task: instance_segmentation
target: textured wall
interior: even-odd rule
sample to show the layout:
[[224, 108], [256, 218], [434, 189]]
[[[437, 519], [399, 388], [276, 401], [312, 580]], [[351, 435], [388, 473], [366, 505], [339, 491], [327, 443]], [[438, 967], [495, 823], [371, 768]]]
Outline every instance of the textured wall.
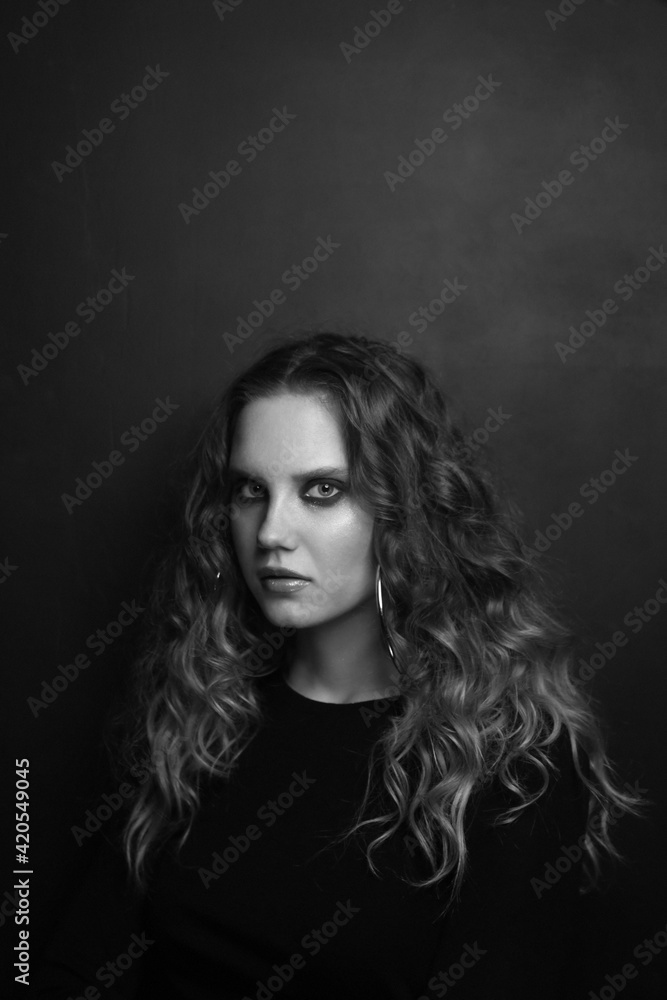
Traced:
[[[611, 747], [625, 780], [640, 782], [656, 800], [664, 771], [658, 760], [664, 705], [665, 607], [654, 599], [664, 578], [665, 5], [644, 0], [541, 3], [235, 0], [229, 3], [69, 2], [47, 21], [36, 4], [12, 3], [3, 10], [8, 111], [16, 171], [6, 187], [0, 239], [7, 282], [2, 398], [8, 404], [9, 489], [1, 594], [14, 647], [5, 682], [12, 757], [30, 756], [34, 869], [41, 874], [32, 896], [38, 936], [75, 887], [91, 844], [78, 848], [70, 830], [110, 787], [96, 743], [126, 664], [127, 613], [112, 631], [122, 633], [109, 644], [95, 635], [140, 596], [147, 556], [163, 534], [173, 460], [194, 442], [199, 418], [228, 376], [247, 364], [278, 330], [349, 327], [403, 344], [435, 371], [466, 412], [471, 432], [483, 426], [489, 408], [509, 415], [492, 431], [488, 447], [525, 518], [527, 537], [558, 567], [563, 608], [580, 627]], [[632, 950], [667, 923], [659, 892], [657, 807], [649, 822], [623, 824], [618, 839], [632, 860], [591, 904], [592, 990], [634, 960], [641, 972], [625, 996], [658, 996], [660, 955], [643, 967]], [[44, 708], [29, 700], [79, 655], [89, 666]], [[101, 465], [100, 485], [76, 497], [76, 482]], [[317, 269], [297, 269], [318, 245]]]

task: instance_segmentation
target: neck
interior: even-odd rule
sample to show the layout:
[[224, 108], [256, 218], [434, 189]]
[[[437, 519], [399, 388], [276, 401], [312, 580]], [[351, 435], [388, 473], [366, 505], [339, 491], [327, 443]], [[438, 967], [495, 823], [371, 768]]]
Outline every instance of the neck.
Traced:
[[349, 614], [322, 625], [298, 630], [294, 638], [293, 651], [285, 671], [285, 681], [297, 692], [316, 701], [336, 703], [347, 703], [386, 697], [391, 686], [397, 683], [399, 676], [384, 642], [374, 600], [361, 605]]

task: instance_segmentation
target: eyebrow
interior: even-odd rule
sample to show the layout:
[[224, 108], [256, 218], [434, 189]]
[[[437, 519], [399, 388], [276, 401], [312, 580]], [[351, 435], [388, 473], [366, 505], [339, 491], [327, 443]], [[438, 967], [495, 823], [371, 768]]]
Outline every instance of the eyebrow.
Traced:
[[[320, 467], [315, 469], [299, 471], [292, 474], [292, 480], [297, 481], [311, 479], [346, 478], [349, 474], [347, 468], [329, 467]], [[234, 466], [229, 466], [229, 473], [233, 476], [241, 478], [256, 479], [263, 479], [261, 473], [253, 472]]]

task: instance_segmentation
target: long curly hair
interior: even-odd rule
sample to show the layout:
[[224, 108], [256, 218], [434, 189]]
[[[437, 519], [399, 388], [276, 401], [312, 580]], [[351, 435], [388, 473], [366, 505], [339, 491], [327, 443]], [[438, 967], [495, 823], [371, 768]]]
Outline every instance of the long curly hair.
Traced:
[[[483, 466], [476, 460], [438, 387], [416, 361], [383, 342], [323, 332], [277, 346], [236, 379], [216, 406], [195, 451], [181, 534], [161, 566], [150, 602], [146, 643], [138, 664], [129, 752], [151, 761], [148, 778], [137, 791], [123, 836], [129, 867], [139, 884], [145, 883], [147, 863], [157, 846], [174, 834], [184, 844], [196, 815], [204, 777], [228, 779], [262, 720], [257, 680], [279, 668], [289, 648], [289, 638], [276, 653], [275, 628], [266, 620], [241, 577], [229, 528], [238, 511], [227, 473], [236, 422], [243, 407], [255, 399], [290, 393], [324, 396], [334, 406], [347, 449], [353, 495], [374, 512], [374, 543], [387, 597], [387, 630], [402, 677], [396, 703], [373, 750], [364, 799], [348, 834], [367, 832], [366, 856], [373, 872], [377, 848], [399, 831], [409, 834], [426, 864], [425, 873], [408, 881], [417, 886], [435, 885], [449, 875], [457, 893], [466, 868], [465, 819], [474, 794], [495, 778], [511, 793], [513, 804], [496, 822], [509, 823], [547, 790], [552, 764], [548, 749], [565, 729], [589, 801], [584, 868], [592, 884], [604, 852], [616, 855], [608, 825], [623, 812], [638, 812], [639, 798], [621, 789], [604, 749], [600, 728], [587, 696], [573, 678], [570, 634], [550, 608], [538, 570]], [[377, 773], [386, 808], [373, 815], [373, 772]], [[527, 790], [526, 769], [538, 777], [539, 787]]]

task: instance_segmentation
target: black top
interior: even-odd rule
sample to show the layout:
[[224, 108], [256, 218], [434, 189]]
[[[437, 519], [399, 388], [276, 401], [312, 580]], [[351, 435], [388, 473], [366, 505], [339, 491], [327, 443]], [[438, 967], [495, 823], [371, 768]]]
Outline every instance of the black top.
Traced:
[[411, 839], [396, 835], [376, 854], [379, 877], [370, 873], [361, 840], [331, 843], [347, 829], [364, 792], [370, 751], [400, 701], [336, 704], [316, 702], [293, 691], [278, 674], [259, 682], [264, 712], [262, 727], [242, 755], [231, 782], [209, 781], [190, 836], [181, 851], [162, 850], [145, 901], [133, 903], [122, 896], [122, 862], [105, 847], [69, 919], [64, 922], [49, 952], [49, 988], [40, 995], [55, 998], [82, 995], [92, 984], [105, 997], [129, 995], [194, 1000], [268, 1000], [275, 996], [305, 1000], [413, 1000], [446, 996], [455, 987], [454, 1000], [532, 996], [561, 998], [580, 984], [576, 951], [580, 869], [577, 843], [584, 831], [585, 803], [565, 735], [553, 747], [559, 774], [546, 795], [514, 824], [491, 827], [493, 813], [511, 803], [502, 789], [492, 786], [477, 801], [468, 823], [469, 871], [458, 903], [442, 918], [449, 882], [438, 889], [414, 889], [401, 876], [421, 873], [420, 856]]

